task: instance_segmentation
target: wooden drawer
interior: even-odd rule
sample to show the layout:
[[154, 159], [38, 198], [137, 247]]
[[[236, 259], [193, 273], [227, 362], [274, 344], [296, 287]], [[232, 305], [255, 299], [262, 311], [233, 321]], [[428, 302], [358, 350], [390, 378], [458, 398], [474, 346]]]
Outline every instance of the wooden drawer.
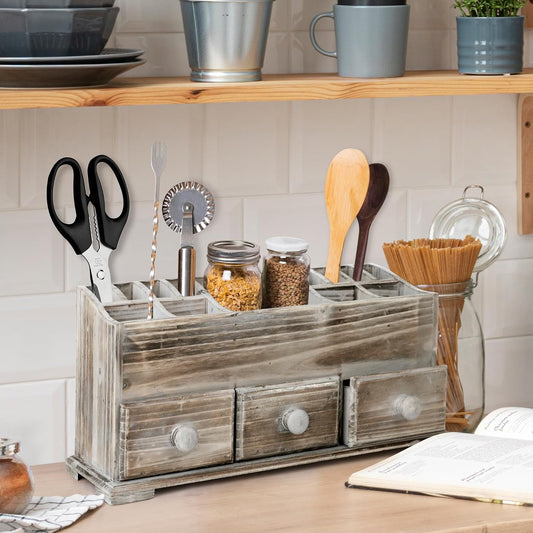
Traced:
[[120, 479], [128, 479], [180, 471], [212, 465], [227, 463], [233, 461], [234, 413], [235, 392], [231, 390], [194, 394], [182, 395], [162, 400], [152, 400], [124, 403], [120, 406]]
[[344, 389], [344, 411], [343, 442], [348, 446], [402, 439], [406, 437], [417, 437], [445, 431], [445, 410], [446, 366], [439, 366], [395, 373], [356, 377], [347, 380]]
[[308, 449], [332, 446], [338, 444], [340, 378], [336, 376], [327, 378], [274, 385], [240, 388], [236, 389], [236, 436], [235, 453], [237, 461], [284, 454]]

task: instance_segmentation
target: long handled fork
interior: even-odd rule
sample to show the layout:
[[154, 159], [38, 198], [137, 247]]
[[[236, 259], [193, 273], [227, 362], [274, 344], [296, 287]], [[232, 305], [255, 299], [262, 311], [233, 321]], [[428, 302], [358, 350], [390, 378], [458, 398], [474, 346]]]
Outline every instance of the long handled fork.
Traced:
[[153, 234], [151, 252], [151, 263], [149, 280], [150, 284], [150, 289], [148, 301], [148, 313], [147, 320], [153, 319], [154, 286], [155, 282], [155, 265], [157, 249], [157, 236], [159, 221], [158, 216], [159, 202], [160, 179], [166, 164], [166, 160], [167, 148], [164, 142], [157, 141], [153, 143], [151, 150], [151, 165], [155, 178], [154, 205]]

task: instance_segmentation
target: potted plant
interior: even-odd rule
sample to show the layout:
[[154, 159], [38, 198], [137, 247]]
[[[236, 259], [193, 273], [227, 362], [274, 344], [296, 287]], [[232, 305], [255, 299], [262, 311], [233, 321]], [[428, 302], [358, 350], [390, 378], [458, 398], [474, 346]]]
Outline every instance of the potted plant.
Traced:
[[460, 10], [461, 15], [457, 17], [457, 39], [459, 72], [467, 74], [512, 74], [521, 72], [523, 63], [524, 21], [524, 17], [519, 15], [519, 11], [525, 4], [527, 0], [455, 0], [454, 7]]

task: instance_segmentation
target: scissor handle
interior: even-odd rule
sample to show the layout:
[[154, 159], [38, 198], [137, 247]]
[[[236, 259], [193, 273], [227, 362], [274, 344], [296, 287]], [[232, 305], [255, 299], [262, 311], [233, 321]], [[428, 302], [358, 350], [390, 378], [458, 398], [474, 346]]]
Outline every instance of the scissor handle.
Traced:
[[[99, 239], [102, 244], [114, 250], [118, 246], [119, 239], [128, 217], [130, 204], [128, 191], [126, 183], [122, 173], [118, 166], [112, 159], [105, 155], [98, 155], [89, 162], [88, 171], [88, 181], [91, 194], [90, 199], [95, 207], [96, 215], [98, 223]], [[103, 189], [100, 180], [98, 176], [97, 167], [101, 163], [105, 163], [111, 168], [118, 182], [122, 194], [123, 206], [121, 213], [115, 218], [108, 216], [105, 210], [105, 201]]]
[[[92, 240], [89, 221], [88, 204], [82, 171], [79, 164], [76, 160], [69, 157], [65, 157], [57, 161], [52, 168], [47, 181], [47, 203], [50, 216], [55, 226], [60, 233], [71, 245], [78, 256], [86, 251], [92, 244]], [[62, 221], [57, 214], [54, 204], [53, 198], [53, 194], [56, 176], [59, 169], [64, 165], [72, 167], [73, 173], [73, 196], [76, 215], [74, 222], [69, 224]]]

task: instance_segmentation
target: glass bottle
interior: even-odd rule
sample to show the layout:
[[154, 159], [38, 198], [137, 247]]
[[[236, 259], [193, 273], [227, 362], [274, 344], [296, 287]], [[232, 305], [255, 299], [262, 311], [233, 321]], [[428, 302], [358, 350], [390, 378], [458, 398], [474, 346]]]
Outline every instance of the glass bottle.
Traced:
[[264, 261], [263, 272], [264, 287], [263, 294], [263, 307], [277, 307], [303, 305], [308, 304], [310, 260], [307, 251], [309, 246], [307, 242], [299, 238], [287, 237], [273, 237], [266, 240], [267, 254]]
[[261, 273], [258, 265], [260, 257], [260, 250], [258, 246], [252, 243], [244, 241], [228, 241], [217, 241], [209, 244], [207, 251], [208, 266], [204, 276], [204, 286], [214, 299], [224, 307], [232, 311], [243, 311], [261, 309]]
[[465, 282], [437, 285], [429, 285], [419, 286], [424, 290], [438, 293], [438, 335], [437, 358], [438, 364], [446, 364], [448, 368], [446, 399], [446, 429], [450, 431], [471, 432], [475, 429], [484, 414], [484, 372], [485, 358], [483, 333], [478, 317], [471, 300], [474, 284], [470, 280]]
[[33, 494], [33, 477], [29, 468], [18, 455], [19, 449], [19, 443], [6, 438], [0, 438], [0, 513], [17, 514], [21, 513], [26, 507], [30, 501]]

